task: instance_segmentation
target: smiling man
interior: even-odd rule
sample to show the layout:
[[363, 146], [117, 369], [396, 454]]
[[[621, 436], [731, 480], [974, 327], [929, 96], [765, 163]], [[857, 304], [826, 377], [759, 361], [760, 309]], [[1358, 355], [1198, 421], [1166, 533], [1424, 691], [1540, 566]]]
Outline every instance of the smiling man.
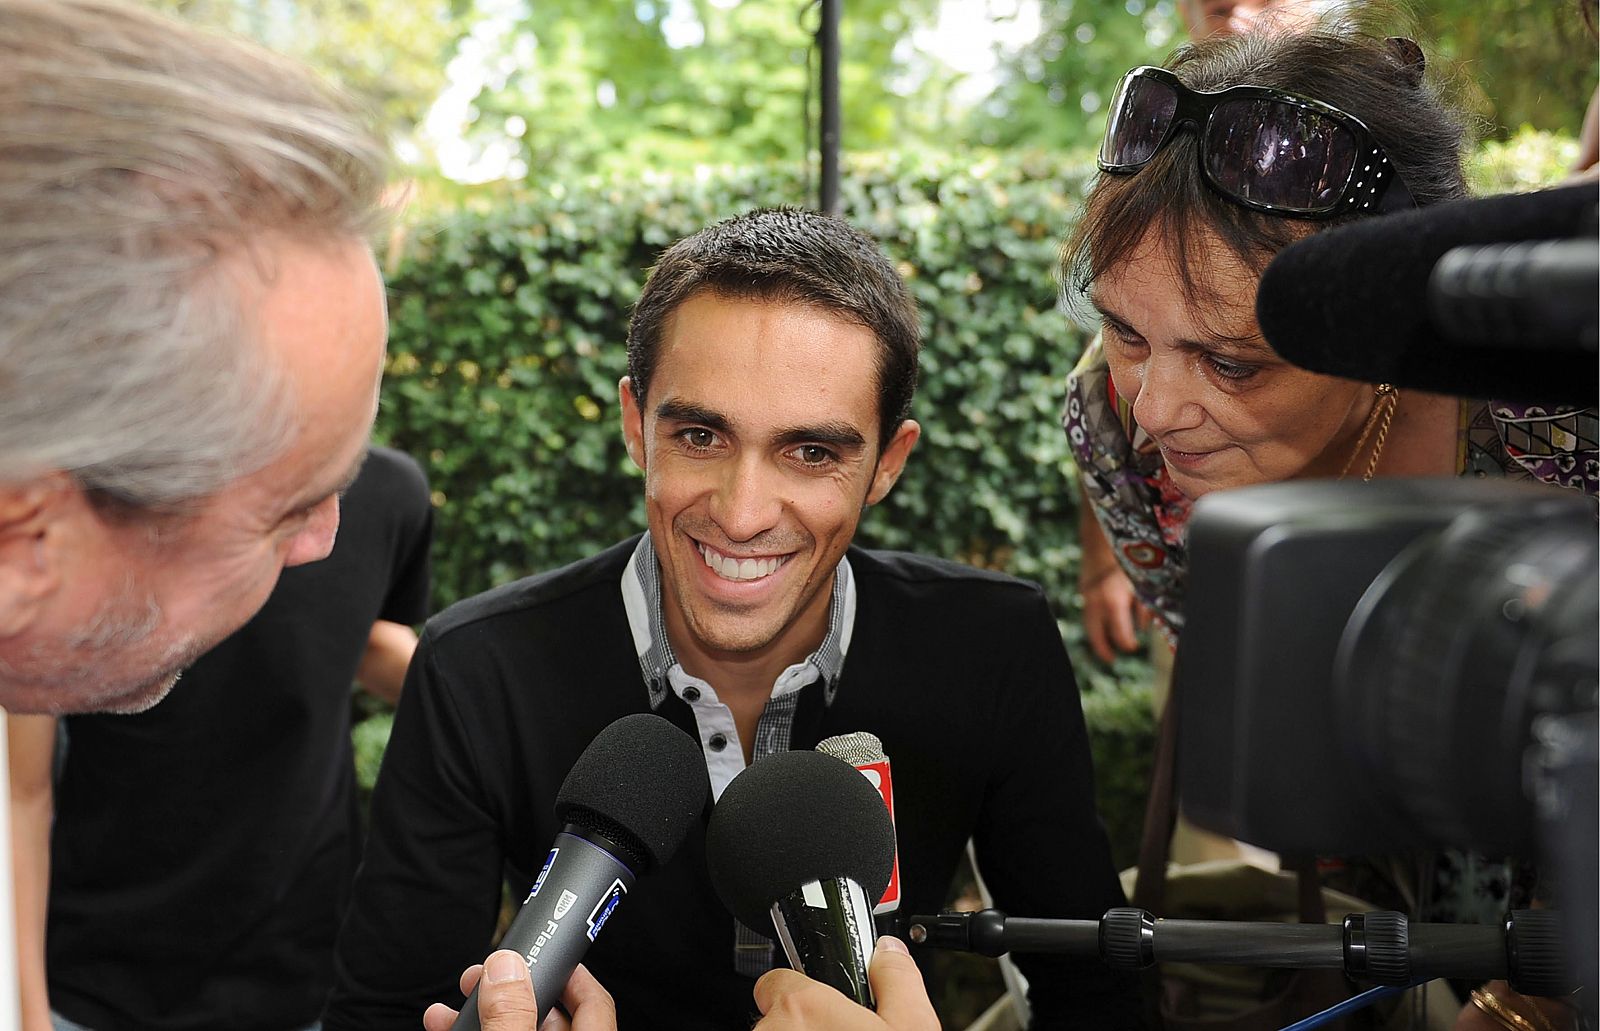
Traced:
[[[666, 250], [635, 306], [629, 337], [629, 376], [620, 383], [623, 438], [643, 475], [649, 531], [568, 567], [511, 584], [456, 606], [430, 622], [410, 672], [374, 802], [372, 836], [341, 941], [338, 979], [326, 1029], [412, 1027], [427, 1001], [449, 996], [461, 967], [489, 951], [505, 873], [523, 898], [558, 829], [552, 799], [572, 763], [601, 728], [627, 713], [654, 710], [700, 742], [714, 795], [752, 760], [845, 732], [872, 731], [894, 760], [904, 913], [938, 910], [970, 836], [998, 905], [1017, 915], [1096, 918], [1122, 898], [1093, 805], [1092, 778], [1077, 690], [1050, 610], [1036, 585], [942, 561], [851, 547], [861, 513], [891, 492], [921, 431], [909, 417], [919, 342], [917, 311], [897, 273], [872, 241], [837, 219], [796, 211], [761, 211], [714, 225]], [[666, 866], [644, 878], [608, 922], [584, 961], [615, 998], [621, 1028], [748, 1028], [755, 1017], [751, 988], [774, 959], [769, 939], [737, 924], [717, 900], [706, 872], [703, 833], [695, 832]], [[1123, 985], [1102, 971], [1042, 960], [1029, 965], [1038, 1027], [1131, 1025]]]
[[365, 236], [379, 220], [386, 155], [355, 106], [303, 69], [245, 43], [196, 30], [139, 7], [103, 0], [0, 0], [0, 359], [0, 705], [13, 712], [137, 711], [156, 704], [192, 660], [235, 630], [263, 604], [281, 570], [328, 555], [338, 524], [338, 495], [360, 468], [375, 410], [386, 335], [385, 298]]
[[[123, 0], [0, 0], [0, 494], [0, 705], [9, 713], [131, 713], [156, 705], [190, 664], [246, 622], [267, 600], [281, 571], [329, 556], [339, 524], [340, 495], [361, 469], [375, 412], [387, 331], [384, 289], [366, 239], [382, 220], [387, 154], [358, 105], [302, 67], [240, 40], [201, 30]], [[484, 1028], [506, 1028], [532, 984], [511, 980], [487, 991]], [[250, 1005], [238, 985], [190, 966], [181, 991]], [[260, 695], [234, 687], [224, 703], [242, 711], [263, 704]], [[141, 983], [147, 1013], [170, 1010], [159, 986]], [[240, 1026], [270, 1026], [273, 1018], [257, 1012]], [[257, 843], [268, 852], [289, 847], [274, 839]], [[239, 776], [267, 776], [246, 761]], [[103, 969], [73, 972], [93, 982]], [[256, 935], [261, 921], [236, 930]]]

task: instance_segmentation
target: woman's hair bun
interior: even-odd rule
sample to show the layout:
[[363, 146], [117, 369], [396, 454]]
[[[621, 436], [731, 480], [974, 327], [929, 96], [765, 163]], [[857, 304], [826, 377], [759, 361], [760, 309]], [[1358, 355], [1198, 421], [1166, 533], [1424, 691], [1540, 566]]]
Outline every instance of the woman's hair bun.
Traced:
[[1420, 46], [1412, 39], [1400, 36], [1393, 36], [1385, 39], [1390, 52], [1398, 64], [1401, 71], [1412, 88], [1421, 88], [1426, 68], [1426, 58]]

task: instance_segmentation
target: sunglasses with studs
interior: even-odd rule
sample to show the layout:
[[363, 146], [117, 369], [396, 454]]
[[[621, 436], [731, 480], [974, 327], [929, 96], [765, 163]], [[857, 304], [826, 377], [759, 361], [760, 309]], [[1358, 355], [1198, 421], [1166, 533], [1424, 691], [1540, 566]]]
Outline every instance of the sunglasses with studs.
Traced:
[[1282, 216], [1323, 219], [1353, 212], [1373, 213], [1415, 207], [1412, 197], [1368, 127], [1355, 117], [1325, 103], [1268, 87], [1241, 85], [1211, 93], [1190, 89], [1167, 69], [1144, 65], [1125, 74], [1117, 88], [1098, 162], [1100, 169], [1111, 174], [1137, 173], [1185, 124], [1197, 131], [1199, 160], [1205, 181], [1217, 192], [1246, 207]]

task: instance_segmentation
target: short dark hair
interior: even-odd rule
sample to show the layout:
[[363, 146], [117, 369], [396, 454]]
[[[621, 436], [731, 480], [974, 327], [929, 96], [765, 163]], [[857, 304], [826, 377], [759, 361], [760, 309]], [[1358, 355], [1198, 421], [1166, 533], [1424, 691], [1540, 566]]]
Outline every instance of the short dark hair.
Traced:
[[920, 331], [917, 307], [898, 271], [873, 240], [840, 218], [805, 210], [784, 208], [758, 210], [719, 222], [675, 243], [660, 256], [634, 306], [628, 332], [628, 369], [636, 402], [644, 405], [667, 323], [679, 307], [703, 290], [731, 298], [812, 305], [871, 330], [881, 345], [877, 365], [881, 451], [908, 415], [916, 384]]
[[[1328, 103], [1367, 124], [1419, 206], [1465, 196], [1467, 190], [1461, 157], [1466, 141], [1465, 120], [1443, 100], [1438, 89], [1424, 79], [1420, 53], [1410, 41], [1385, 39], [1337, 24], [1303, 32], [1269, 29], [1238, 37], [1209, 39], [1180, 48], [1165, 65], [1189, 88], [1212, 92], [1243, 83], [1275, 88]], [[1218, 194], [1202, 179], [1195, 132], [1184, 130], [1159, 150], [1146, 166], [1131, 175], [1101, 174], [1089, 192], [1084, 212], [1062, 249], [1062, 283], [1080, 295], [1108, 269], [1124, 261], [1153, 229], [1167, 248], [1187, 301], [1200, 307], [1209, 303], [1196, 250], [1201, 234], [1212, 233], [1247, 267], [1258, 274], [1278, 251], [1309, 233], [1364, 217], [1354, 213], [1319, 221], [1283, 217], [1251, 210]]]

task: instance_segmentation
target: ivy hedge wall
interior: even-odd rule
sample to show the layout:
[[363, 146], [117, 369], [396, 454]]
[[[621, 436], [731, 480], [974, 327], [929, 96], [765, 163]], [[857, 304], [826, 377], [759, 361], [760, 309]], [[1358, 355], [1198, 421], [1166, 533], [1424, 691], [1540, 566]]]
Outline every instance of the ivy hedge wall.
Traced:
[[[644, 527], [640, 479], [626, 456], [618, 429], [617, 380], [624, 374], [626, 317], [649, 268], [665, 245], [713, 221], [758, 206], [809, 203], [810, 189], [798, 171], [764, 169], [598, 182], [511, 199], [411, 227], [391, 259], [391, 345], [377, 437], [416, 456], [430, 473], [436, 506], [435, 601], [441, 606], [499, 583], [590, 554]], [[1044, 584], [1074, 655], [1096, 739], [1105, 810], [1125, 856], [1136, 828], [1147, 775], [1149, 717], [1136, 660], [1109, 672], [1079, 648], [1075, 472], [1058, 423], [1064, 380], [1087, 336], [1058, 309], [1057, 250], [1091, 166], [1059, 157], [1024, 156], [968, 162], [949, 158], [897, 158], [847, 166], [842, 193], [845, 216], [879, 240], [905, 275], [921, 308], [924, 333], [921, 380], [913, 412], [925, 433], [889, 500], [866, 515], [858, 538], [867, 545], [925, 552], [1020, 575]], [[361, 729], [364, 766], [373, 766], [386, 736], [380, 724]]]

